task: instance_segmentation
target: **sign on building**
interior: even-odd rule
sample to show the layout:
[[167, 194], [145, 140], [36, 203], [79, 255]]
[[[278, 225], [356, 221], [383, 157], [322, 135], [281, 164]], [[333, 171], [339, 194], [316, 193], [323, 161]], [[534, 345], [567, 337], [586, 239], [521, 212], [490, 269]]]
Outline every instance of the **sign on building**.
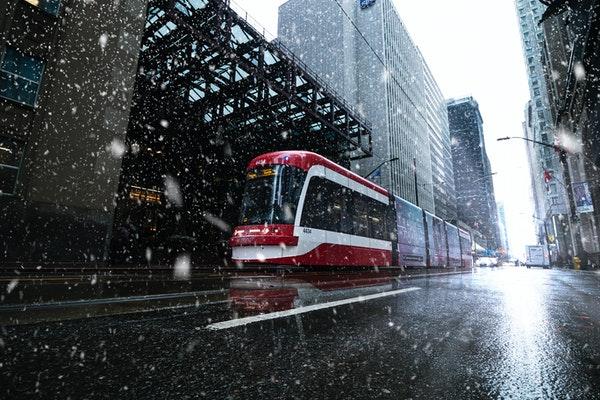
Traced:
[[573, 190], [576, 207], [578, 213], [589, 213], [594, 211], [591, 193], [590, 194], [589, 184], [586, 182], [580, 182], [578, 183], [573, 183]]
[[364, 9], [370, 7], [375, 4], [376, 0], [359, 0], [359, 2], [361, 9]]

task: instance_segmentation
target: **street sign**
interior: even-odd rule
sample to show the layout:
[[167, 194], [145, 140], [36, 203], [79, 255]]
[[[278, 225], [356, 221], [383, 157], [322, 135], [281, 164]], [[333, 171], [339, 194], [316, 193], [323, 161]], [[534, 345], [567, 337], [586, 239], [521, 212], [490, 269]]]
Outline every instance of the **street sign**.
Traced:
[[589, 183], [585, 182], [572, 183], [574, 198], [576, 204], [576, 208], [578, 213], [590, 213], [594, 211], [593, 203], [591, 194], [589, 188]]

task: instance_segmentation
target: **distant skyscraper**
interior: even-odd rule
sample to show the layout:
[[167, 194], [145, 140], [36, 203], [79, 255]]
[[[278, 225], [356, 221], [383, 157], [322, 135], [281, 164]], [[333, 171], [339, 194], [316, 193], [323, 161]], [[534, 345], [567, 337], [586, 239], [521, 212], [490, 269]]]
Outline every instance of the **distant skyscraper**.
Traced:
[[490, 162], [486, 151], [483, 130], [483, 123], [478, 104], [472, 97], [448, 101], [448, 110], [455, 183], [457, 198], [458, 219], [482, 233], [488, 243], [478, 243], [490, 249], [495, 249], [499, 248], [498, 218]]
[[[369, 119], [373, 125], [373, 146], [375, 157], [358, 162], [352, 169], [364, 174], [382, 162], [397, 157], [398, 161], [386, 164], [381, 169], [381, 184], [409, 201], [416, 202], [417, 192], [420, 206], [435, 213], [440, 203], [442, 217], [453, 216], [453, 191], [450, 172], [442, 167], [449, 164], [443, 107], [438, 106], [440, 94], [434, 79], [424, 64], [422, 56], [410, 37], [391, 0], [381, 0], [363, 10], [356, 0], [290, 0], [279, 9], [279, 40]], [[417, 183], [415, 187], [413, 159], [417, 162]], [[434, 198], [434, 185], [438, 196], [438, 202]], [[430, 139], [433, 143], [433, 158], [430, 148]], [[446, 192], [445, 200], [439, 198]], [[432, 174], [432, 168], [439, 173]]]
[[506, 219], [505, 207], [503, 203], [499, 202], [497, 204], [498, 216], [499, 236], [500, 248], [501, 246], [508, 256], [510, 249], [507, 230]]

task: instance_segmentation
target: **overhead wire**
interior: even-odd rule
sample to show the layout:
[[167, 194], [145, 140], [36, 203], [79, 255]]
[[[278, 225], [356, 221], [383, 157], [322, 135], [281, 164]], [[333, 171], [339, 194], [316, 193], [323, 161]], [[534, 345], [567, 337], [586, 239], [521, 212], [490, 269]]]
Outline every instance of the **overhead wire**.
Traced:
[[393, 72], [387, 65], [371, 44], [352, 18], [346, 11], [338, 0], [334, 0], [338, 6], [345, 16], [349, 21], [371, 51], [375, 56], [384, 68], [384, 72], [390, 76], [398, 86], [403, 93], [419, 115], [421, 116], [430, 129], [435, 130], [427, 120], [426, 116], [420, 111], [418, 106], [414, 102], [403, 86], [398, 80]]
[[[430, 123], [425, 115], [424, 115], [400, 82], [398, 80], [393, 72], [387, 65], [371, 44], [355, 22], [351, 17], [346, 11], [342, 5], [338, 0], [334, 0], [337, 5], [348, 20], [374, 55], [384, 68], [384, 73], [392, 79], [397, 85], [404, 94], [408, 101], [413, 107], [415, 111], [422, 119], [429, 128], [430, 130], [435, 131], [435, 129]], [[420, 54], [423, 65], [425, 61]]]

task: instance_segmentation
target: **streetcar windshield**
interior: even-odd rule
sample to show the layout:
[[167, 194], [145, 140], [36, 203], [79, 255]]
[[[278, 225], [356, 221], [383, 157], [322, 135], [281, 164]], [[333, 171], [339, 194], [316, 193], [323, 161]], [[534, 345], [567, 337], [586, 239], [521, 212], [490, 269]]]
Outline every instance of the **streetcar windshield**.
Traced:
[[301, 192], [306, 176], [305, 172], [297, 168], [285, 165], [275, 165], [253, 169], [247, 173], [247, 180], [243, 200], [240, 224], [245, 225], [276, 224], [290, 224], [294, 223]]

